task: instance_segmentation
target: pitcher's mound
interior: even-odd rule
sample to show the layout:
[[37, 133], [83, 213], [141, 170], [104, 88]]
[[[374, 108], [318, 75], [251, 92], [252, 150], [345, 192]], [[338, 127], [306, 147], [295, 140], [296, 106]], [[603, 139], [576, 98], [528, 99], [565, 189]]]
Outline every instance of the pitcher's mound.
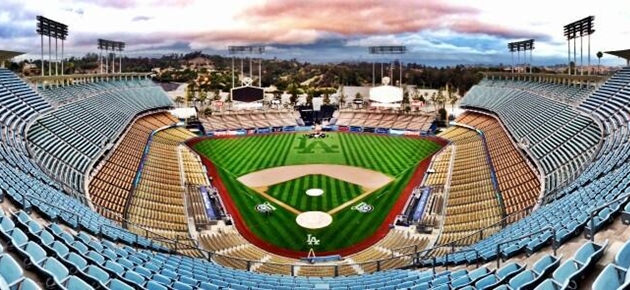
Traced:
[[318, 229], [323, 228], [329, 226], [332, 222], [332, 216], [326, 212], [316, 211], [309, 211], [299, 214], [296, 218], [296, 223], [304, 228], [311, 229]]
[[316, 188], [313, 188], [306, 190], [306, 194], [309, 196], [316, 197], [316, 196], [320, 196], [325, 192], [322, 189]]

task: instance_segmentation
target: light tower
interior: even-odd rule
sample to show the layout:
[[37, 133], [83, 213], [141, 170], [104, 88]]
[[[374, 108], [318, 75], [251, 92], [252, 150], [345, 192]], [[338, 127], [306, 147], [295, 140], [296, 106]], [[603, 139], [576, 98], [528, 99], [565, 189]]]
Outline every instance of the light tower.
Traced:
[[[370, 55], [400, 55], [405, 54], [407, 50], [406, 46], [371, 46], [367, 48]], [[400, 65], [399, 78], [399, 87], [402, 87], [402, 80], [403, 72], [402, 74], [403, 69], [402, 60], [398, 59]], [[373, 62], [372, 69], [372, 85], [374, 86], [376, 85], [375, 78], [375, 62]], [[390, 78], [393, 84], [395, 85], [393, 74], [393, 65], [394, 59], [390, 68]], [[384, 77], [383, 72], [383, 64], [381, 61], [381, 80]]]

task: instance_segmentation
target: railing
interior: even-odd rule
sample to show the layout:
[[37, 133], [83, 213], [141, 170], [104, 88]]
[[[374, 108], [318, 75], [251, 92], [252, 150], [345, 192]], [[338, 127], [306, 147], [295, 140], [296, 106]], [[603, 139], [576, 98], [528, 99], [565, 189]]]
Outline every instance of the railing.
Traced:
[[[170, 249], [171, 253], [175, 252], [189, 256], [191, 250], [199, 258], [203, 258], [226, 266], [228, 260], [230, 267], [243, 270], [253, 271], [252, 267], [268, 266], [279, 272], [295, 275], [302, 271], [317, 271], [330, 274], [332, 276], [347, 275], [349, 271], [354, 272], [353, 267], [358, 266], [370, 272], [401, 268], [414, 268], [420, 266], [422, 261], [433, 251], [440, 248], [450, 248], [454, 252], [460, 241], [478, 234], [483, 238], [483, 231], [500, 224], [504, 224], [511, 215], [502, 220], [477, 232], [447, 244], [420, 250], [415, 246], [413, 252], [400, 255], [394, 255], [387, 258], [351, 264], [323, 265], [317, 265], [296, 263], [292, 264], [261, 262], [217, 253], [200, 248], [195, 239], [173, 239], [147, 229], [134, 223], [127, 221], [128, 225], [132, 225], [134, 229], [139, 229], [143, 233], [138, 233], [128, 229], [129, 234], [135, 235], [135, 248], [138, 248], [139, 237], [145, 237], [151, 245], [159, 245]], [[36, 196], [25, 194], [22, 201], [26, 198], [37, 200], [46, 205], [56, 208], [74, 218], [78, 226], [77, 231], [81, 231], [81, 221], [85, 217], [71, 210], [66, 209]], [[98, 227], [101, 235], [104, 228], [111, 228], [120, 231], [126, 231], [122, 227], [118, 227], [114, 224], [103, 223]], [[468, 249], [459, 249], [458, 252], [477, 252], [474, 248]], [[433, 263], [433, 269], [435, 269], [435, 263]]]
[[617, 198], [591, 210], [589, 214], [589, 219], [586, 221], [589, 222], [590, 228], [588, 232], [585, 228], [584, 233], [584, 237], [591, 240], [593, 243], [594, 241], [594, 236], [596, 235], [595, 224], [594, 218], [596, 213], [605, 208], [613, 204], [617, 203], [621, 201], [626, 201], [630, 196], [630, 192], [628, 192]]
[[[480, 241], [488, 237], [495, 233], [495, 231], [491, 232], [490, 235], [484, 236], [484, 232], [499, 227], [503, 228], [516, 216], [526, 216], [530, 214], [533, 206], [528, 207], [512, 213], [506, 216], [500, 220], [494, 223], [476, 231], [470, 234], [448, 243], [432, 247], [433, 248], [426, 249], [419, 251], [415, 251], [411, 254], [427, 253], [436, 249], [450, 247], [453, 252], [456, 247], [468, 246], [471, 244], [464, 242], [463, 244], [462, 242], [478, 235]], [[396, 251], [400, 252], [404, 252], [405, 249], [409, 249], [413, 248], [417, 250], [417, 246], [411, 246], [396, 248]], [[469, 250], [467, 249], [460, 249], [460, 251]], [[426, 259], [426, 255], [422, 257]]]
[[497, 269], [500, 268], [501, 256], [500, 257], [501, 251], [501, 245], [502, 245], [516, 241], [522, 240], [522, 239], [531, 237], [531, 236], [545, 232], [551, 230], [552, 234], [552, 245], [554, 256], [556, 256], [557, 252], [557, 248], [555, 244], [556, 237], [556, 233], [555, 228], [551, 227], [552, 226], [548, 226], [546, 227], [541, 229], [535, 232], [530, 233], [519, 237], [498, 243], [496, 248], [497, 262]]

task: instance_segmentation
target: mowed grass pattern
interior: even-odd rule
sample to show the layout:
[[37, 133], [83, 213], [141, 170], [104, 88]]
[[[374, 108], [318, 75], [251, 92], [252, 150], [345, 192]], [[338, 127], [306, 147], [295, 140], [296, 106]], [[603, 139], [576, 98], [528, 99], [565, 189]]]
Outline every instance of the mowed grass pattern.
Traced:
[[[284, 134], [262, 135], [234, 138], [208, 139], [196, 144], [195, 149], [214, 163], [227, 190], [237, 207], [242, 218], [252, 233], [262, 240], [279, 247], [299, 251], [308, 251], [310, 247], [306, 243], [307, 234], [312, 234], [322, 241], [315, 247], [315, 251], [332, 251], [352, 246], [372, 235], [384, 221], [387, 215], [412, 177], [418, 163], [439, 149], [439, 145], [426, 139], [364, 134], [340, 133], [329, 133], [330, 138], [302, 140], [302, 134]], [[347, 165], [370, 169], [390, 175], [394, 178], [392, 182], [358, 202], [365, 202], [374, 206], [374, 212], [363, 213], [347, 208], [335, 214], [331, 226], [318, 230], [307, 230], [297, 225], [294, 214], [279, 207], [272, 215], [266, 216], [255, 211], [255, 205], [268, 201], [260, 195], [237, 180], [239, 176], [267, 168], [287, 165], [310, 164], [314, 163]], [[307, 202], [303, 209], [316, 210], [321, 205]], [[291, 193], [291, 189], [299, 187], [288, 182], [285, 186], [287, 198]], [[337, 195], [343, 193], [335, 192], [326, 192], [325, 194]], [[299, 194], [304, 195], [300, 185]], [[330, 188], [336, 185], [321, 185]]]
[[[363, 192], [362, 188], [358, 185], [339, 180], [323, 175], [308, 175], [268, 187], [267, 193], [276, 198], [286, 203], [292, 207], [302, 212], [307, 211], [329, 211], [359, 195]], [[308, 196], [305, 191], [312, 188], [318, 188], [323, 190], [324, 194], [320, 196]]]

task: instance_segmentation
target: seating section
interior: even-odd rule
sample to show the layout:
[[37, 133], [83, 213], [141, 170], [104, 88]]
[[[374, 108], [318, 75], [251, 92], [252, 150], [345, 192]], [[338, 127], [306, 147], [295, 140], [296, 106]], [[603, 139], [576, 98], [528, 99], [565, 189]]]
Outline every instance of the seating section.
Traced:
[[[151, 109], [171, 107], [173, 103], [160, 87], [148, 81], [134, 82], [101, 82], [84, 84], [68, 87], [54, 87], [44, 91], [46, 95], [62, 95], [69, 94], [69, 98], [80, 98], [42, 116], [30, 125], [27, 137], [29, 147], [35, 158], [47, 171], [56, 176], [64, 183], [79, 192], [83, 192], [84, 175], [89, 169], [92, 164], [109, 145], [115, 142], [125, 128], [137, 114]], [[91, 87], [90, 96], [82, 95], [84, 87]]]
[[183, 176], [186, 187], [186, 197], [188, 200], [188, 204], [191, 208], [188, 212], [192, 212], [194, 220], [196, 225], [204, 225], [209, 224], [209, 218], [218, 219], [219, 215], [218, 210], [215, 209], [216, 198], [215, 192], [207, 178], [205, 170], [199, 158], [187, 147], [181, 145], [178, 149], [181, 156], [181, 164], [183, 171]]
[[[449, 255], [449, 263], [475, 262], [476, 258], [474, 250], [478, 252], [482, 260], [487, 261], [497, 258], [497, 245], [503, 241], [521, 237], [517, 241], [501, 245], [501, 255], [510, 256], [524, 252], [533, 253], [552, 243], [560, 245], [586, 229], [590, 236], [612, 220], [611, 216], [624, 210], [621, 202], [607, 204], [623, 195], [630, 186], [630, 142], [628, 142], [628, 121], [620, 125], [624, 117], [624, 108], [620, 106], [617, 111], [612, 111], [606, 114], [602, 113], [602, 108], [593, 108], [586, 104], [596, 103], [595, 99], [601, 99], [604, 95], [613, 98], [622, 93], [630, 84], [630, 68], [626, 68], [613, 76], [612, 80], [605, 83], [579, 106], [581, 110], [588, 111], [608, 128], [601, 147], [593, 162], [582, 172], [578, 178], [558, 192], [555, 200], [551, 200], [528, 216], [504, 228], [499, 232], [469, 247], [464, 247], [459, 252]], [[596, 228], [590, 229], [589, 215], [596, 207]], [[445, 263], [445, 257], [440, 257], [435, 261], [439, 264]], [[630, 103], [630, 98], [626, 98], [623, 105], [627, 107]], [[555, 239], [551, 233], [550, 228], [555, 229]], [[432, 260], [426, 259], [425, 264], [433, 264]], [[618, 85], [621, 79], [624, 85]]]
[[468, 236], [480, 229], [488, 227], [498, 222], [502, 217], [502, 210], [497, 198], [497, 193], [491, 179], [491, 169], [488, 163], [487, 155], [481, 137], [475, 131], [461, 127], [452, 127], [439, 134], [444, 138], [449, 140], [453, 145], [454, 160], [449, 188], [447, 195], [445, 217], [442, 230], [437, 244], [443, 244], [466, 238], [459, 244], [466, 245], [479, 240], [479, 235]]
[[431, 187], [431, 192], [426, 204], [421, 220], [421, 224], [430, 226], [437, 227], [443, 218], [445, 202], [445, 188], [450, 186], [450, 179], [449, 177], [451, 166], [453, 148], [456, 146], [451, 144], [446, 146], [442, 151], [436, 154], [431, 164], [432, 173], [428, 174], [424, 181], [423, 186]]
[[[584, 243], [572, 257], [561, 263], [561, 258], [545, 255], [529, 269], [518, 263], [510, 262], [497, 269], [487, 268], [434, 271], [391, 270], [371, 272], [408, 265], [412, 260], [403, 256], [411, 247], [416, 251], [427, 246], [429, 240], [396, 229], [373, 247], [351, 256], [336, 267], [302, 264], [289, 267], [279, 265], [293, 260], [270, 255], [237, 238], [230, 241], [218, 241], [225, 236], [210, 237], [208, 247], [227, 247], [216, 251], [255, 261], [250, 263], [220, 255], [204, 254], [193, 244], [184, 244], [186, 255], [173, 254], [171, 250], [159, 245], [163, 237], [188, 238], [183, 199], [187, 181], [187, 172], [199, 172], [185, 167], [192, 161], [183, 156], [177, 145], [193, 134], [181, 128], [164, 129], [148, 137], [148, 152], [141, 157], [138, 175], [139, 184], [133, 188], [131, 203], [127, 211], [130, 220], [156, 231], [160, 235], [135, 234], [106, 218], [62, 190], [60, 184], [42, 172], [26, 154], [23, 125], [38, 113], [32, 113], [21, 118], [15, 108], [30, 107], [47, 102], [24, 85], [24, 91], [11, 90], [10, 102], [22, 104], [10, 110], [2, 102], [3, 126], [0, 146], [0, 201], [7, 199], [0, 209], [0, 281], [15, 289], [36, 289], [40, 287], [64, 289], [257, 289], [361, 289], [366, 288], [389, 289], [403, 288], [422, 289], [506, 289], [524, 287], [540, 289], [558, 289], [582, 287], [580, 280], [602, 257], [609, 241]], [[531, 254], [551, 244], [560, 245], [585, 230], [590, 237], [610, 222], [615, 214], [623, 211], [626, 218], [630, 215], [630, 207], [623, 201], [610, 202], [625, 194], [630, 186], [630, 149], [626, 91], [630, 86], [630, 69], [624, 69], [582, 102], [578, 109], [598, 119], [606, 130], [599, 151], [589, 138], [591, 122], [574, 132], [569, 124], [554, 127], [542, 121], [538, 126], [553, 131], [529, 145], [530, 151], [535, 147], [546, 154], [536, 160], [559, 161], [549, 156], [588, 156], [575, 170], [561, 175], [581, 174], [564, 187], [558, 188], [558, 194], [530, 215], [503, 228], [493, 228], [482, 235], [468, 236], [472, 229], [494, 224], [502, 216], [493, 175], [491, 144], [475, 131], [460, 127], [446, 129], [441, 136], [451, 141], [447, 155], [434, 165], [442, 173], [446, 167], [451, 173], [430, 181], [443, 186], [447, 215], [438, 245], [466, 237], [458, 246], [473, 243], [459, 248], [447, 258], [434, 251], [424, 265], [477, 263], [477, 255], [484, 262], [525, 252]], [[624, 245], [615, 258], [614, 265], [606, 267], [592, 286], [596, 289], [627, 286], [628, 246]], [[500, 109], [510, 113], [498, 114], [513, 135], [540, 115], [529, 115], [530, 120], [522, 119], [523, 109], [515, 109], [506, 105]], [[580, 124], [581, 115], [573, 115], [569, 107], [554, 112], [559, 103], [542, 101], [546, 109], [527, 107], [540, 114], [569, 115], [567, 122]], [[485, 90], [496, 97], [491, 103], [503, 97], [494, 90], [507, 90], [506, 94], [526, 94], [523, 98], [536, 101], [553, 99], [532, 94], [526, 89], [516, 92], [506, 84], [502, 87], [486, 86]], [[475, 118], [460, 121], [497, 130], [486, 121]], [[226, 118], [227, 122], [249, 122], [250, 117]], [[548, 139], [563, 140], [561, 144], [545, 148]], [[373, 263], [354, 263], [384, 258], [375, 268]], [[384, 115], [379, 122], [386, 118], [393, 124], [398, 120]], [[76, 150], [87, 157], [88, 147]], [[60, 110], [89, 98], [61, 106]], [[83, 141], [89, 140], [87, 135], [77, 133]], [[226, 268], [220, 263], [249, 271]], [[590, 213], [596, 226], [590, 229]], [[55, 136], [72, 147], [63, 136]], [[583, 149], [570, 151], [580, 143]], [[255, 272], [279, 273], [284, 275], [261, 274]], [[9, 82], [16, 77], [8, 72]], [[515, 119], [525, 123], [515, 126]], [[344, 277], [323, 277], [348, 274]], [[114, 138], [123, 131], [124, 124]]]
[[407, 130], [427, 132], [430, 128], [435, 118], [431, 115], [427, 114], [401, 114], [383, 111], [384, 112], [374, 111], [341, 111], [337, 119], [336, 125], [341, 126], [352, 126], [374, 128], [396, 129], [403, 130]]
[[262, 128], [278, 127], [293, 126], [297, 126], [297, 118], [291, 112], [283, 111], [269, 111], [267, 112], [250, 112], [244, 113], [240, 112], [236, 113], [216, 113], [210, 116], [204, 117], [200, 120], [205, 129], [209, 131], [215, 131]]
[[27, 84], [7, 69], [0, 68], [0, 119], [4, 125], [1, 133], [2, 141], [19, 150], [24, 149], [23, 142], [23, 138], [27, 123], [31, 118], [49, 111], [52, 109], [51, 105], [29, 88]]
[[527, 91], [536, 94], [542, 95], [548, 98], [567, 103], [574, 103], [582, 101], [594, 91], [594, 86], [567, 84], [563, 84], [551, 82], [547, 82], [543, 80], [539, 81], [503, 80], [493, 80], [489, 79], [484, 81], [490, 85], [497, 87], [507, 87]]
[[472, 88], [463, 99], [461, 105], [465, 107], [481, 108], [496, 113], [516, 141], [526, 145], [529, 153], [539, 164], [545, 175], [545, 192], [550, 192], [574, 179], [594, 157], [601, 135], [598, 125], [591, 119], [582, 115], [571, 105], [556, 101], [531, 89], [523, 89], [513, 82], [502, 82], [496, 85], [496, 81], [485, 80]]
[[482, 131], [486, 140], [489, 155], [497, 177], [500, 191], [507, 215], [514, 213], [533, 206], [537, 201], [541, 188], [540, 182], [537, 177], [537, 173], [532, 170], [532, 167], [528, 166], [526, 158], [520, 154], [518, 150], [507, 134], [502, 128], [500, 123], [492, 117], [481, 114], [466, 112], [458, 118], [457, 122], [470, 126]]
[[109, 218], [120, 221], [124, 213], [124, 209], [128, 199], [143, 153], [151, 132], [159, 128], [174, 124], [177, 120], [167, 113], [158, 113], [143, 117], [137, 120], [131, 125], [118, 145], [111, 151], [111, 155], [107, 156], [95, 170], [95, 174], [89, 181], [89, 185], [88, 189], [92, 203], [96, 205], [95, 209], [100, 213]]
[[150, 229], [162, 236], [173, 239], [188, 238], [188, 228], [184, 205], [184, 186], [179, 165], [179, 159], [177, 146], [185, 140], [195, 136], [194, 134], [184, 128], [171, 128], [156, 132], [151, 141], [146, 144], [149, 148], [137, 177], [138, 182], [132, 190], [132, 196], [128, 205], [127, 218], [131, 223]]

